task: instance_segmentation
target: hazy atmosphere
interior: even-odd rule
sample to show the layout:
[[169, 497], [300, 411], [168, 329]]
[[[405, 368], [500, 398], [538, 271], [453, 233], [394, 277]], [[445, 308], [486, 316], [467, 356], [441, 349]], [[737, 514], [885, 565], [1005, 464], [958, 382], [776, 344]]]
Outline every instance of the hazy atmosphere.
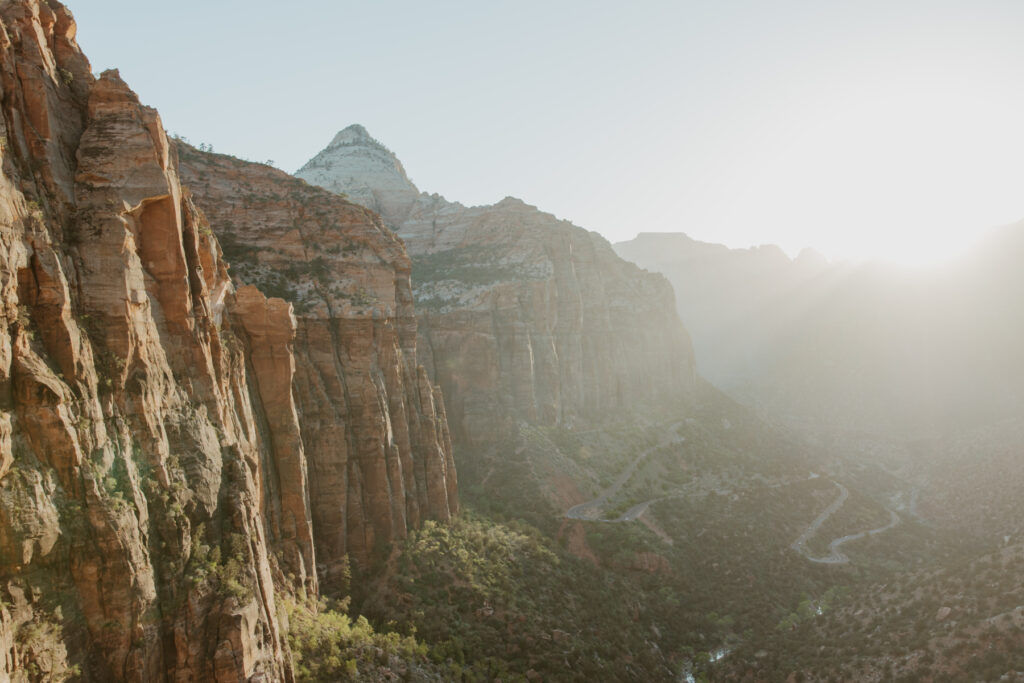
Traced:
[[1024, 4], [1016, 2], [288, 3], [0, 1], [0, 683], [711, 683], [1011, 683], [1024, 681], [1024, 332]]
[[1024, 183], [1024, 129], [1019, 124], [1024, 76], [1024, 6], [1016, 2], [645, 2], [628, 4], [605, 2], [304, 2], [288, 6], [265, 2], [179, 2], [168, 4], [97, 0], [74, 7], [83, 45], [96, 71], [116, 66], [149, 105], [159, 108], [169, 130], [222, 151], [294, 171], [343, 125], [359, 123], [397, 152], [420, 188], [468, 205], [491, 204], [508, 193], [619, 242], [641, 231], [685, 231], [693, 237], [738, 247], [775, 242], [792, 255], [807, 246], [839, 258], [873, 257], [917, 264], [948, 257], [980, 231], [1024, 218], [1017, 192]]

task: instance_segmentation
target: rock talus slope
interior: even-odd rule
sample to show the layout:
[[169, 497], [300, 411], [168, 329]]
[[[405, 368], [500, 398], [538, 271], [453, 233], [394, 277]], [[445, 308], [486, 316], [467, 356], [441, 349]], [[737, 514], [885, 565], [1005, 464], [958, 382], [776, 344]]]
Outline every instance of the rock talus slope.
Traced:
[[332, 143], [295, 174], [302, 179], [367, 203], [404, 239], [413, 261], [412, 276], [419, 318], [420, 352], [429, 371], [443, 389], [455, 441], [478, 447], [497, 441], [516, 418], [547, 426], [597, 420], [610, 414], [678, 401], [692, 402], [695, 394], [695, 372], [691, 342], [675, 311], [674, 295], [667, 281], [619, 258], [603, 238], [510, 197], [492, 206], [468, 207], [417, 190], [394, 155], [356, 124], [340, 132]]
[[[142, 105], [114, 71], [97, 78], [76, 44], [73, 16], [57, 1], [14, 0], [0, 4], [0, 648], [0, 677], [21, 680], [30, 670], [55, 681], [79, 671], [83, 680], [273, 681], [294, 679], [278, 598], [332, 583], [346, 553], [366, 554], [426, 517], [448, 518], [457, 506], [450, 447], [440, 394], [415, 362], [415, 326], [408, 283], [408, 263], [400, 244], [361, 210], [338, 230], [331, 245], [365, 266], [347, 272], [359, 297], [391, 292], [387, 305], [334, 316], [317, 307], [299, 312], [283, 300], [231, 282], [220, 245], [178, 174], [178, 158], [155, 111]], [[294, 247], [301, 225], [276, 237], [282, 251]], [[314, 260], [318, 272], [333, 265]]]

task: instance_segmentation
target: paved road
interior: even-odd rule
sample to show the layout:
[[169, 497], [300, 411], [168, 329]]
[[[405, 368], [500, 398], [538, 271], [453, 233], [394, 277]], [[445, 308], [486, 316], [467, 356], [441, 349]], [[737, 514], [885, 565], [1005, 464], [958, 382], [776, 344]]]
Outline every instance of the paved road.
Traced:
[[[622, 521], [622, 518], [615, 520], [601, 519], [601, 510], [609, 498], [615, 494], [632, 476], [638, 466], [653, 448], [642, 453], [620, 473], [616, 480], [595, 499], [572, 507], [566, 513], [566, 518], [594, 521]], [[633, 507], [623, 517], [633, 511], [637, 506]], [[641, 504], [645, 506], [653, 501]], [[634, 520], [639, 513], [633, 517]]]
[[[810, 561], [823, 564], [844, 564], [850, 561], [848, 556], [840, 549], [844, 543], [884, 532], [894, 527], [901, 521], [899, 516], [894, 510], [889, 510], [891, 517], [890, 522], [884, 526], [834, 539], [830, 544], [830, 553], [822, 557], [813, 557], [806, 545], [828, 518], [840, 509], [849, 497], [849, 490], [840, 483], [833, 481], [839, 490], [838, 497], [823, 510], [791, 545], [792, 549], [802, 554]], [[574, 506], [567, 511], [565, 516], [570, 519], [616, 523], [635, 521], [646, 512], [650, 505], [668, 497], [663, 496], [646, 500], [631, 507], [618, 517], [613, 519], [602, 518], [601, 513], [608, 500], [613, 496], [627, 483], [643, 460], [654, 450], [665, 445], [682, 442], [665, 439], [656, 446], [644, 451], [622, 471], [613, 483], [592, 500]], [[819, 478], [816, 473], [811, 473], [809, 479]]]
[[887, 531], [895, 526], [900, 522], [900, 518], [895, 511], [889, 510], [891, 517], [889, 523], [884, 526], [834, 539], [830, 544], [830, 554], [822, 557], [813, 557], [805, 546], [826, 520], [842, 507], [849, 495], [848, 490], [843, 485], [833, 481], [840, 491], [837, 497], [811, 524], [791, 545], [791, 548], [802, 554], [810, 561], [823, 564], [844, 564], [850, 561], [848, 556], [840, 550], [840, 546], [848, 542]]
[[835, 539], [830, 543], [830, 555], [820, 558], [808, 557], [811, 561], [828, 564], [839, 564], [849, 562], [849, 557], [838, 548], [843, 544], [849, 541], [856, 540], [864, 537], [881, 533], [890, 529], [897, 525], [901, 520], [897, 513], [893, 510], [889, 510], [891, 518], [889, 523], [881, 527], [874, 529], [849, 535]]
[[[617, 523], [634, 521], [644, 514], [653, 503], [684, 494], [681, 490], [669, 495], [657, 497], [635, 504], [617, 518], [610, 519], [601, 517], [602, 509], [610, 498], [616, 494], [630, 479], [641, 462], [653, 451], [663, 446], [683, 443], [686, 439], [674, 439], [666, 437], [657, 445], [643, 452], [621, 472], [613, 483], [592, 500], [574, 506], [565, 513], [566, 518], [579, 520]], [[798, 478], [774, 484], [765, 484], [771, 488], [777, 488], [803, 480]], [[721, 495], [732, 493], [731, 489], [715, 489]], [[812, 479], [819, 478], [818, 474], [812, 472], [808, 478]], [[673, 430], [681, 423], [677, 422], [669, 428]]]
[[[616, 494], [629, 480], [643, 460], [653, 451], [664, 446], [683, 443], [686, 439], [673, 439], [667, 437], [656, 445], [644, 451], [622, 471], [613, 483], [592, 500], [572, 507], [564, 514], [567, 518], [580, 520], [610, 522], [619, 522], [634, 521], [645, 512], [649, 505], [665, 497], [661, 497], [648, 500], [633, 506], [616, 519], [605, 519], [601, 517], [601, 510], [610, 498]], [[668, 428], [670, 433], [676, 429], [681, 422], [676, 422]]]

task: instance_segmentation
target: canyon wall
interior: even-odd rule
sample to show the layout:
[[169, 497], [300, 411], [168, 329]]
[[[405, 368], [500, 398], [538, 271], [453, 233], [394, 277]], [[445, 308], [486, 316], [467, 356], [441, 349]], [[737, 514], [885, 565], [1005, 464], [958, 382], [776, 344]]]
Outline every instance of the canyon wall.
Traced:
[[346, 553], [362, 560], [376, 547], [405, 536], [406, 529], [426, 518], [446, 520], [457, 510], [457, 484], [442, 396], [417, 361], [417, 324], [409, 278], [410, 262], [402, 243], [372, 212], [268, 166], [203, 152], [179, 143], [181, 175], [224, 248], [234, 281], [246, 291], [256, 288], [293, 302], [296, 318], [294, 395], [302, 418], [298, 435], [310, 472], [310, 500], [319, 567], [329, 578], [344, 572]]
[[428, 370], [444, 391], [451, 428], [457, 442], [476, 447], [496, 442], [517, 419], [543, 425], [582, 424], [629, 412], [691, 404], [695, 394], [695, 368], [690, 340], [677, 315], [671, 287], [662, 276], [650, 274], [616, 256], [606, 239], [510, 197], [490, 206], [468, 207], [417, 191], [396, 157], [357, 124], [340, 132], [329, 146], [296, 173], [298, 177], [366, 204], [403, 238], [413, 261], [412, 277], [420, 326], [420, 353]]
[[[179, 182], [177, 155], [155, 111], [142, 105], [114, 71], [96, 78], [76, 43], [73, 16], [57, 1], [15, 0], [0, 4], [0, 552], [0, 678], [62, 680], [77, 673], [85, 680], [272, 681], [294, 679], [281, 613], [281, 597], [311, 595], [342, 580], [347, 554], [359, 560], [427, 517], [447, 519], [457, 508], [454, 471], [440, 394], [414, 360], [416, 330], [408, 282], [409, 263], [399, 242], [362, 208], [323, 217], [324, 247], [344, 255], [307, 262], [321, 278], [346, 277], [336, 300], [289, 302], [231, 282], [222, 250], [192, 193]], [[278, 249], [302, 252], [303, 223], [259, 224], [283, 232], [262, 237]], [[261, 274], [283, 264], [269, 259]]]

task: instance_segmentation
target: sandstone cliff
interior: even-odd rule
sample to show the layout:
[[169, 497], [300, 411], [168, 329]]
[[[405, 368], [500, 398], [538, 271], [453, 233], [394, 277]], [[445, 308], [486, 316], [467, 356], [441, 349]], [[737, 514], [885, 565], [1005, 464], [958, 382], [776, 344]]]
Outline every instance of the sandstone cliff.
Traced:
[[[455, 508], [454, 476], [440, 396], [416, 364], [407, 261], [399, 243], [361, 210], [339, 219], [332, 245], [367, 265], [347, 275], [370, 278], [363, 287], [387, 303], [334, 315], [326, 312], [331, 303], [311, 304], [296, 317], [291, 305], [246, 286], [235, 292], [217, 239], [178, 176], [176, 155], [156, 112], [142, 105], [114, 71], [95, 79], [75, 40], [75, 21], [57, 0], [11, 0], [0, 4], [0, 610], [0, 678], [62, 680], [78, 670], [85, 680], [274, 681], [294, 678], [277, 597], [283, 593], [315, 595], [321, 578], [332, 582], [348, 551], [357, 555], [398, 536], [422, 517], [446, 518]], [[302, 241], [284, 231], [278, 237], [283, 251]]]
[[[442, 397], [416, 359], [417, 326], [409, 278], [410, 262], [403, 245], [372, 212], [272, 168], [179, 145], [182, 176], [224, 247], [236, 284], [254, 286], [294, 303], [297, 322], [293, 391], [302, 417], [299, 433], [281, 437], [303, 445], [310, 472], [310, 504], [319, 566], [328, 578], [343, 571], [346, 553], [361, 560], [375, 547], [404, 536], [407, 528], [426, 518], [446, 520], [458, 509], [456, 479]], [[268, 374], [279, 373], [265, 384], [256, 365], [261, 391], [272, 397], [289, 384], [268, 358]]]
[[617, 257], [605, 239], [510, 197], [492, 206], [467, 207], [418, 191], [392, 153], [356, 124], [340, 132], [328, 147], [296, 173], [298, 177], [365, 203], [402, 237], [414, 262], [412, 276], [420, 326], [420, 352], [430, 373], [443, 388], [452, 432], [458, 442], [473, 445], [493, 443], [516, 418], [547, 425], [593, 420], [618, 412], [694, 399], [695, 374], [691, 343], [675, 311], [672, 289], [663, 277], [650, 274]]

